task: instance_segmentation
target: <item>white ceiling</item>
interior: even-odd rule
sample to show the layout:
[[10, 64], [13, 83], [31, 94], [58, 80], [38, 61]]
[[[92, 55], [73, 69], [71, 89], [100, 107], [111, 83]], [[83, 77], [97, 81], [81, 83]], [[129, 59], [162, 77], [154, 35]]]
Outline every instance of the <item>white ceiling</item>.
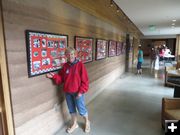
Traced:
[[[114, 0], [114, 1], [123, 11], [129, 18], [139, 29], [139, 30], [144, 34], [145, 38], [151, 37], [152, 38], [171, 37], [175, 37], [176, 34], [180, 34], [180, 0]], [[172, 20], [175, 19], [176, 19], [175, 26], [176, 27], [172, 28]], [[152, 29], [149, 28], [150, 25], [154, 25], [155, 27], [155, 29], [152, 28], [154, 27], [151, 27]]]

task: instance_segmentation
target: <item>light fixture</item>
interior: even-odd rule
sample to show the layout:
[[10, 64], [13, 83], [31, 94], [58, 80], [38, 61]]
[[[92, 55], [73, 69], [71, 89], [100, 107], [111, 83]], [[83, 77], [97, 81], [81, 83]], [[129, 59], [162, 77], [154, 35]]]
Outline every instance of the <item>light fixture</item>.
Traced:
[[112, 8], [113, 6], [113, 0], [111, 0], [110, 5]]
[[118, 7], [117, 6], [117, 10], [115, 11], [119, 12], [120, 11]]
[[173, 27], [175, 24], [176, 23], [172, 23]]
[[176, 22], [175, 18], [174, 20], [173, 18], [172, 22]]
[[110, 7], [111, 7], [115, 6], [116, 8], [116, 12], [120, 12], [120, 9], [118, 5], [112, 0], [110, 2]]

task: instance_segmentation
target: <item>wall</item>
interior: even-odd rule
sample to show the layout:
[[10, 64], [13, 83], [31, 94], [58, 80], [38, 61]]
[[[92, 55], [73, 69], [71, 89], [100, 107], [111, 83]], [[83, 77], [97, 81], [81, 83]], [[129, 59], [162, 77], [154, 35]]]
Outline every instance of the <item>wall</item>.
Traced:
[[0, 84], [2, 87], [0, 89], [2, 96], [0, 97], [1, 99], [1, 108], [2, 116], [4, 124], [4, 130], [5, 134], [13, 135], [14, 133], [13, 125], [12, 114], [12, 110], [10, 96], [9, 85], [9, 81], [7, 67], [6, 51], [5, 42], [4, 34], [3, 19], [2, 5], [2, 1], [0, 0], [0, 74], [1, 72], [0, 76], [1, 80], [0, 79]]
[[5, 134], [5, 130], [6, 128], [5, 127], [6, 123], [5, 125], [5, 121], [4, 118], [5, 120], [4, 114], [3, 110], [4, 112], [4, 105], [3, 94], [2, 83], [1, 70], [0, 71], [0, 135], [1, 135]]
[[176, 43], [176, 39], [167, 39], [166, 44], [166, 46], [170, 49], [171, 53], [171, 54], [175, 55]]
[[138, 46], [140, 43], [139, 39], [135, 38], [133, 40], [133, 64], [135, 64], [136, 66], [137, 62], [138, 50]]
[[177, 35], [176, 38], [176, 50], [175, 48], [176, 52], [175, 50], [175, 55], [178, 61], [180, 60], [180, 35]]
[[[53, 133], [63, 126], [64, 122], [67, 121], [68, 115], [66, 106], [61, 88], [53, 85], [52, 81], [48, 79], [43, 75], [31, 78], [28, 78], [26, 53], [25, 34], [26, 29], [56, 33], [66, 34], [69, 35], [69, 45], [73, 47], [75, 35], [116, 40], [122, 41], [126, 38], [121, 34], [125, 35], [123, 31], [95, 17], [84, 12], [65, 3], [61, 0], [38, 0], [34, 1], [26, 0], [3, 0], [3, 12], [4, 20], [5, 38], [9, 71], [11, 97], [14, 120], [15, 131], [17, 135], [30, 135], [34, 134], [39, 135], [48, 135]], [[115, 57], [107, 58], [103, 60], [93, 62], [86, 64], [90, 80], [90, 89], [86, 97], [88, 103], [108, 85], [121, 75], [124, 71], [125, 55]], [[95, 47], [95, 39], [94, 41], [94, 49]]]
[[142, 42], [140, 44], [142, 45], [142, 49], [144, 54], [144, 56], [149, 56], [150, 54], [151, 49], [153, 45], [152, 44], [152, 40], [150, 39], [145, 39], [140, 41]]

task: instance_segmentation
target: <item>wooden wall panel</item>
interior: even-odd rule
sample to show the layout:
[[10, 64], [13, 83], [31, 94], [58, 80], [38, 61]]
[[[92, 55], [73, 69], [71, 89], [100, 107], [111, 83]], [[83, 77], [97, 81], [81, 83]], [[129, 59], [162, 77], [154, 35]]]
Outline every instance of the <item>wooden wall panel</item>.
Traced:
[[[74, 35], [94, 37], [94, 51], [95, 49], [95, 38], [99, 38], [115, 40], [119, 40], [121, 41], [125, 39], [125, 32], [121, 29], [84, 12], [65, 3], [61, 0], [46, 0], [48, 1], [40, 0], [33, 1], [25, 0], [24, 1], [18, 0], [3, 0], [3, 10], [6, 42], [8, 65], [9, 69], [10, 85], [12, 100], [13, 112], [16, 135], [22, 135], [26, 134], [31, 135], [34, 133], [41, 135], [47, 133], [52, 134], [61, 127], [68, 117], [67, 108], [66, 110], [62, 89], [54, 86], [52, 82], [43, 75], [38, 76], [36, 77], [28, 78], [26, 53], [25, 34], [25, 29], [64, 34], [69, 34], [69, 45], [74, 46]], [[112, 57], [97, 61], [85, 64], [87, 68], [90, 80], [90, 89], [88, 94], [86, 95], [87, 99], [87, 103], [93, 99], [98, 94], [108, 85], [111, 83], [124, 72], [125, 55]], [[57, 108], [61, 108], [58, 111]]]
[[[134, 37], [138, 38], [140, 34], [141, 36], [143, 35], [136, 26], [125, 14], [121, 9], [117, 13], [117, 8], [116, 4], [113, 4], [113, 6], [111, 6], [111, 0], [95, 0], [97, 1], [89, 0], [63, 0], [66, 2], [82, 10], [87, 12], [88, 13], [93, 15], [109, 23], [116, 26], [118, 28], [124, 31], [125, 31], [130, 34], [133, 34]], [[120, 6], [119, 8], [121, 8]]]
[[179, 59], [180, 51], [180, 35], [177, 35], [176, 38], [176, 49], [174, 50], [176, 50], [175, 54], [178, 62], [180, 58]]
[[9, 83], [8, 72], [7, 60], [6, 56], [7, 52], [6, 51], [6, 47], [5, 43], [6, 43], [4, 35], [5, 31], [4, 30], [4, 22], [3, 13], [2, 4], [2, 0], [0, 0], [0, 96], [1, 94], [0, 99], [1, 104], [0, 107], [2, 119], [4, 124], [2, 125], [4, 126], [3, 128], [4, 134], [13, 135], [14, 135], [12, 112], [11, 102], [10, 91]]

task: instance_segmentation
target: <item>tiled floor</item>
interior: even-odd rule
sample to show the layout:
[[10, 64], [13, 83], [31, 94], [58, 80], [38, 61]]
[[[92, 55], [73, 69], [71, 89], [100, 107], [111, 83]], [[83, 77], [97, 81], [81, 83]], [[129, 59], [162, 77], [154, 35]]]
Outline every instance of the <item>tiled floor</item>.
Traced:
[[[163, 67], [157, 72], [152, 71], [149, 69], [150, 65], [146, 62], [143, 67], [143, 75], [135, 75], [133, 70], [129, 73], [123, 75], [108, 87], [88, 105], [88, 107], [91, 123], [91, 130], [90, 135], [163, 135], [164, 133], [161, 127], [161, 103], [162, 97], [173, 97], [173, 88], [164, 87], [164, 79], [163, 81], [164, 74]], [[73, 135], [85, 135], [82, 128], [83, 122], [82, 118], [79, 120], [80, 128], [74, 131]], [[55, 135], [63, 135], [67, 134], [63, 128], [62, 130], [57, 132]]]

